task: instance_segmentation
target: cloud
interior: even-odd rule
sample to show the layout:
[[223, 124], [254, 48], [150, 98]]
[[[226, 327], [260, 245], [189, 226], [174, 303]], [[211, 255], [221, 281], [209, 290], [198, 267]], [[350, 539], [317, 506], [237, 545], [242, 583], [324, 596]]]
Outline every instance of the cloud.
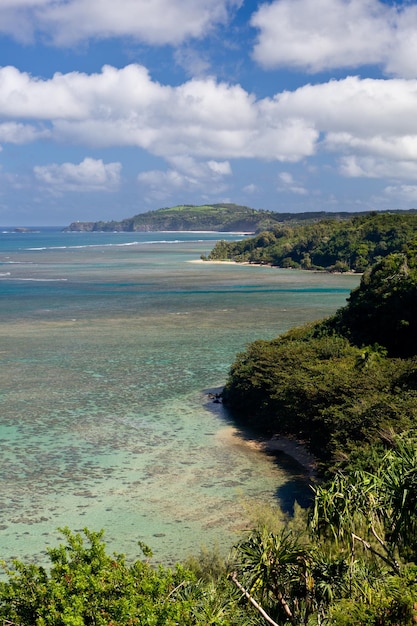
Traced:
[[316, 85], [307, 85], [292, 92], [285, 92], [276, 95], [275, 99], [281, 115], [298, 115], [303, 119], [305, 124], [309, 123], [321, 133], [320, 150], [394, 161], [413, 161], [417, 159], [417, 120], [414, 112], [417, 105], [417, 81], [401, 79], [380, 80], [349, 77], [342, 80]]
[[233, 174], [229, 162], [205, 161], [197, 161], [190, 157], [179, 156], [170, 159], [171, 168], [167, 170], [154, 170], [142, 172], [138, 175], [138, 182], [147, 189], [148, 196], [156, 200], [163, 200], [169, 198], [171, 194], [179, 191], [193, 194], [216, 193], [224, 193], [228, 188], [224, 181], [224, 177]]
[[[79, 119], [86, 116], [91, 105], [86, 99], [87, 92], [91, 90], [92, 83], [98, 83], [94, 75], [89, 77], [84, 74], [75, 72], [64, 75], [58, 73], [50, 80], [37, 79], [25, 72], [21, 72], [13, 66], [0, 67], [0, 114], [4, 116], [21, 118], [54, 119], [64, 118], [69, 119]], [[76, 97], [81, 95], [85, 95], [81, 100]], [[100, 86], [96, 84], [96, 91]]]
[[228, 175], [230, 175], [232, 172], [230, 164], [228, 161], [220, 162], [211, 160], [207, 162], [207, 165], [211, 171], [212, 172], [217, 175], [223, 176]]
[[208, 74], [211, 66], [210, 62], [207, 57], [207, 55], [188, 46], [183, 46], [175, 51], [174, 57], [177, 64], [184, 69], [188, 76], [202, 76]]
[[49, 120], [52, 126], [51, 135], [56, 140], [99, 147], [118, 146], [137, 146], [164, 158], [183, 154], [217, 160], [254, 157], [269, 160], [295, 161], [314, 152], [319, 133], [312, 122], [306, 121], [298, 113], [294, 116], [288, 111], [281, 115], [279, 102], [266, 99], [258, 101], [240, 86], [217, 82], [211, 78], [190, 80], [176, 87], [165, 86], [153, 81], [144, 66], [130, 65], [120, 70], [106, 65], [101, 73], [89, 75], [81, 73], [56, 74], [49, 80], [37, 79], [12, 67], [0, 68], [0, 115], [17, 118]]
[[81, 163], [77, 164], [72, 163], [54, 164], [34, 167], [34, 174], [39, 181], [50, 188], [53, 192], [74, 191], [78, 192], [93, 191], [115, 191], [120, 183], [121, 163], [112, 163], [104, 164], [102, 160], [98, 160], [90, 158], [85, 158]]
[[54, 44], [60, 46], [70, 46], [82, 40], [127, 37], [153, 45], [177, 45], [190, 38], [202, 38], [216, 25], [227, 22], [231, 10], [241, 5], [242, 0], [157, 0], [117, 0], [62, 0], [58, 2], [54, 0], [3, 0], [0, 4], [0, 30], [14, 37], [20, 41], [30, 41], [39, 32]]
[[243, 192], [250, 194], [256, 193], [258, 191], [258, 187], [254, 184], [252, 183], [248, 185], [242, 188]]
[[417, 42], [416, 38], [417, 18], [417, 7], [414, 3], [407, 6], [399, 13], [395, 31], [389, 34], [394, 37], [387, 50], [386, 71], [391, 74], [407, 77], [416, 77], [416, 66], [415, 61], [417, 53]]
[[398, 186], [388, 186], [384, 189], [384, 193], [387, 195], [391, 202], [394, 200], [400, 202], [404, 201], [404, 200], [408, 203], [413, 202], [417, 204], [417, 185], [402, 185]]
[[243, 191], [246, 193], [251, 194], [255, 193], [260, 190], [259, 189], [258, 186], [253, 183], [248, 184], [250, 185], [245, 185], [242, 190]]
[[[105, 65], [101, 72], [90, 75], [76, 72], [57, 74], [47, 80], [35, 78], [12, 67], [0, 68], [0, 114], [5, 120], [0, 127], [0, 139], [18, 142], [29, 141], [39, 136], [47, 136], [51, 141], [81, 145], [89, 148], [134, 146], [164, 159], [170, 164], [169, 185], [192, 184], [196, 164], [205, 163], [205, 172], [211, 169], [214, 174], [227, 174], [231, 159], [258, 159], [272, 162], [295, 163], [321, 153], [341, 155], [341, 174], [348, 176], [361, 175], [382, 176], [385, 169], [389, 172], [389, 162], [396, 164], [391, 170], [404, 180], [408, 176], [414, 180], [414, 164], [417, 160], [417, 79], [363, 79], [353, 76], [320, 84], [303, 86], [293, 91], [284, 91], [269, 98], [257, 99], [237, 84], [218, 82], [210, 77], [190, 80], [177, 86], [164, 85], [153, 80], [142, 65], [130, 65], [120, 69]], [[181, 167], [181, 159], [188, 167]]]
[[34, 126], [26, 124], [13, 122], [0, 123], [0, 142], [4, 143], [23, 144], [32, 142], [40, 138], [49, 136], [49, 131], [45, 129], [39, 129]]
[[265, 68], [290, 67], [313, 73], [338, 68], [351, 68], [366, 65], [380, 65], [387, 73], [400, 76], [413, 77], [417, 76], [417, 69], [414, 61], [417, 50], [415, 34], [417, 26], [417, 7], [406, 3], [389, 5], [379, 0], [275, 0], [271, 3], [262, 4], [252, 17], [251, 24], [259, 30], [258, 39], [253, 52], [254, 59]]
[[302, 186], [296, 183], [291, 173], [287, 172], [280, 172], [278, 176], [279, 181], [279, 185], [277, 188], [278, 191], [283, 192], [289, 192], [302, 195], [306, 195], [308, 193], [306, 189]]
[[346, 157], [342, 157], [340, 161], [340, 170], [343, 175], [349, 177], [372, 178], [385, 178], [393, 180], [417, 180], [417, 158], [416, 161], [379, 159], [372, 157], [363, 157], [352, 155]]
[[35, 14], [41, 7], [46, 7], [52, 0], [1, 0], [0, 5], [0, 33], [13, 36], [18, 41], [22, 43], [29, 43], [33, 41], [34, 27], [36, 20]]

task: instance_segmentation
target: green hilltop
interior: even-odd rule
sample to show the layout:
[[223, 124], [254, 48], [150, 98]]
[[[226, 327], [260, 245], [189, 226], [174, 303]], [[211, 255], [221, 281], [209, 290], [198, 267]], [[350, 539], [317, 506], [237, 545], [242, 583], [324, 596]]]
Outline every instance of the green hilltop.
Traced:
[[163, 208], [139, 214], [119, 221], [73, 222], [64, 231], [108, 232], [113, 231], [129, 232], [166, 231], [199, 231], [203, 230], [225, 232], [253, 232], [270, 229], [279, 224], [286, 222], [294, 224], [300, 223], [315, 222], [326, 217], [334, 219], [346, 219], [354, 215], [347, 212], [328, 213], [324, 211], [295, 213], [279, 212], [255, 209], [245, 206], [232, 203], [219, 203], [196, 206], [189, 204]]
[[124, 231], [129, 232], [166, 231], [192, 231], [205, 230], [231, 232], [236, 231], [244, 231], [253, 232], [259, 228], [267, 228], [276, 222], [275, 214], [269, 211], [257, 210], [244, 206], [233, 204], [214, 204], [201, 206], [185, 205], [164, 208], [139, 214], [119, 221], [74, 222], [65, 230], [76, 231]]

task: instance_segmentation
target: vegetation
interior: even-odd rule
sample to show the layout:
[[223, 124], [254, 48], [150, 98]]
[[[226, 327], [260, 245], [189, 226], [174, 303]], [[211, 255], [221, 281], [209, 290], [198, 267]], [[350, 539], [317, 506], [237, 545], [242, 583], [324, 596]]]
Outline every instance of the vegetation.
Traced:
[[387, 432], [401, 432], [417, 426], [417, 267], [416, 252], [410, 249], [408, 253], [390, 255], [364, 274], [359, 287], [352, 292], [347, 305], [329, 319], [291, 331], [271, 341], [257, 341], [249, 345], [246, 351], [238, 356], [232, 367], [224, 392], [224, 400], [239, 419], [270, 434], [278, 432], [293, 435], [306, 441], [325, 469], [374, 443], [383, 442]]
[[255, 237], [236, 242], [219, 241], [207, 258], [211, 260], [233, 260], [239, 262], [261, 263], [287, 268], [316, 269], [343, 272], [349, 271], [362, 272], [390, 254], [397, 252], [406, 252], [417, 240], [417, 213], [413, 211], [408, 213], [372, 213], [364, 215], [357, 215], [344, 220], [327, 218], [313, 223], [297, 223], [293, 225], [286, 223], [274, 225], [272, 229], [259, 232]]
[[121, 221], [100, 222], [74, 222], [65, 230], [78, 231], [191, 231], [204, 230], [234, 232], [253, 232], [259, 228], [267, 228], [277, 221], [279, 215], [269, 211], [257, 210], [247, 207], [228, 203], [198, 206], [187, 205], [165, 208], [136, 215]]
[[83, 535], [71, 533], [66, 527], [62, 532], [66, 539], [66, 543], [48, 551], [51, 564], [49, 571], [42, 567], [15, 561], [12, 569], [7, 571], [8, 580], [0, 582], [0, 617], [2, 625], [39, 626], [123, 626], [136, 624], [145, 626], [207, 625], [229, 626], [245, 623], [236, 593], [225, 593], [219, 580], [216, 587], [212, 581], [198, 580], [192, 571], [179, 565], [174, 569], [150, 566], [149, 558], [153, 555], [148, 547], [141, 545], [145, 558], [128, 565], [123, 555], [107, 554], [102, 538], [103, 532], [92, 532], [85, 528]]
[[300, 626], [330, 624], [336, 626], [358, 625], [379, 626], [397, 626], [415, 623], [417, 590], [416, 543], [417, 457], [415, 444], [405, 438], [398, 438], [373, 471], [356, 468], [337, 475], [329, 485], [316, 487], [315, 506], [306, 525], [306, 514], [298, 508], [295, 517], [283, 524], [272, 519], [273, 528], [260, 524], [238, 543], [228, 560], [219, 561], [218, 554], [206, 551], [188, 562], [187, 566], [178, 565], [173, 569], [150, 566], [150, 549], [142, 545], [145, 558], [128, 565], [123, 555], [107, 555], [101, 534], [85, 530], [84, 536], [62, 529], [67, 542], [49, 551], [51, 566], [49, 570], [17, 561], [7, 573], [9, 577], [0, 583], [0, 616], [3, 626], [120, 626], [137, 624], [143, 626], [175, 626], [179, 624], [201, 626], [254, 626], [263, 624]]
[[234, 361], [223, 397], [238, 418], [265, 433], [287, 433], [305, 441], [318, 459], [322, 479], [314, 484], [314, 503], [308, 512], [295, 505], [294, 517], [286, 518], [273, 506], [263, 515], [253, 507], [254, 528], [243, 536], [226, 560], [215, 550], [206, 550], [171, 569], [152, 566], [150, 549], [140, 543], [144, 557], [129, 564], [123, 555], [107, 555], [101, 532], [84, 531], [83, 536], [63, 529], [66, 544], [49, 550], [50, 568], [14, 561], [0, 584], [0, 622], [5, 626], [138, 626], [259, 626], [267, 623], [273, 626], [403, 626], [417, 623], [417, 245], [407, 235], [400, 251], [384, 256], [363, 275], [360, 286], [351, 293], [347, 305], [327, 320], [295, 329], [272, 341], [255, 341]]
[[355, 345], [378, 344], [386, 348], [390, 356], [409, 357], [417, 355], [417, 334], [415, 330], [417, 306], [417, 266], [416, 247], [407, 246], [406, 252], [391, 254], [363, 275], [360, 287], [352, 292], [348, 301], [348, 306], [338, 311], [334, 318], [323, 324], [323, 328], [328, 332], [336, 332], [345, 336]]
[[[75, 222], [68, 226], [64, 231], [125, 231], [129, 232], [140, 231], [194, 231], [205, 230], [222, 232], [244, 232], [251, 233], [261, 231], [266, 231], [273, 234], [263, 235], [272, 241], [281, 238], [280, 234], [285, 224], [291, 232], [293, 225], [306, 224], [315, 224], [320, 220], [328, 219], [329, 223], [334, 225], [349, 218], [355, 214], [343, 213], [310, 212], [298, 213], [280, 213], [272, 211], [256, 210], [245, 206], [229, 203], [196, 206], [192, 205], [184, 205], [164, 208], [139, 214], [119, 221]], [[265, 241], [260, 240], [260, 246], [264, 247]]]
[[410, 625], [417, 622], [417, 581], [416, 552], [417, 452], [414, 440], [403, 435], [395, 438], [384, 456], [377, 455], [378, 461], [373, 470], [365, 469], [354, 463], [347, 471], [337, 473], [329, 483], [315, 488], [315, 504], [303, 533], [293, 523], [273, 532], [265, 527], [256, 529], [238, 545], [235, 556], [236, 580], [240, 580], [250, 596], [255, 598], [275, 624], [311, 625], [330, 624], [336, 626], [365, 625], [369, 626]]

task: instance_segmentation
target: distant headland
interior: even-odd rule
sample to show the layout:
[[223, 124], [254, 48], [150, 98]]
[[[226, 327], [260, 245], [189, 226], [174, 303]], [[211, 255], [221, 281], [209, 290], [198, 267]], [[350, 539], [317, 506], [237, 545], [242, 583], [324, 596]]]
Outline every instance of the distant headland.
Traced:
[[65, 232], [141, 232], [164, 231], [208, 231], [253, 233], [257, 231], [270, 229], [278, 223], [287, 222], [297, 223], [298, 222], [315, 221], [329, 217], [337, 219], [346, 219], [355, 214], [347, 212], [308, 212], [296, 213], [278, 212], [254, 209], [249, 207], [231, 203], [199, 205], [183, 205], [160, 209], [143, 213], [118, 221], [114, 220], [110, 221], [85, 222], [79, 221], [74, 222], [64, 229]]

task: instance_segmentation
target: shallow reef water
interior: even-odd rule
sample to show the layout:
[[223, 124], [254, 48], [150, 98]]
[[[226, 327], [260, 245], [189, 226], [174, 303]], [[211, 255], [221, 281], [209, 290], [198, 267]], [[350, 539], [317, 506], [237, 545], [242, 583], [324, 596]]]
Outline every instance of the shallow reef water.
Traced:
[[232, 546], [247, 523], [242, 503], [256, 498], [290, 508], [294, 497], [303, 497], [303, 471], [246, 444], [221, 404], [214, 404], [207, 393], [223, 384], [233, 359], [251, 340], [272, 338], [292, 327], [333, 313], [344, 301], [360, 278], [252, 266], [193, 262], [211, 249], [218, 238], [234, 239], [238, 235], [181, 233], [63, 233], [51, 228], [34, 233], [0, 233], [0, 558], [45, 559], [45, 548], [59, 542], [58, 527], [105, 529], [105, 538], [111, 550], [138, 557], [137, 541], [143, 541], [152, 547], [157, 561], [171, 564], [206, 545]]

